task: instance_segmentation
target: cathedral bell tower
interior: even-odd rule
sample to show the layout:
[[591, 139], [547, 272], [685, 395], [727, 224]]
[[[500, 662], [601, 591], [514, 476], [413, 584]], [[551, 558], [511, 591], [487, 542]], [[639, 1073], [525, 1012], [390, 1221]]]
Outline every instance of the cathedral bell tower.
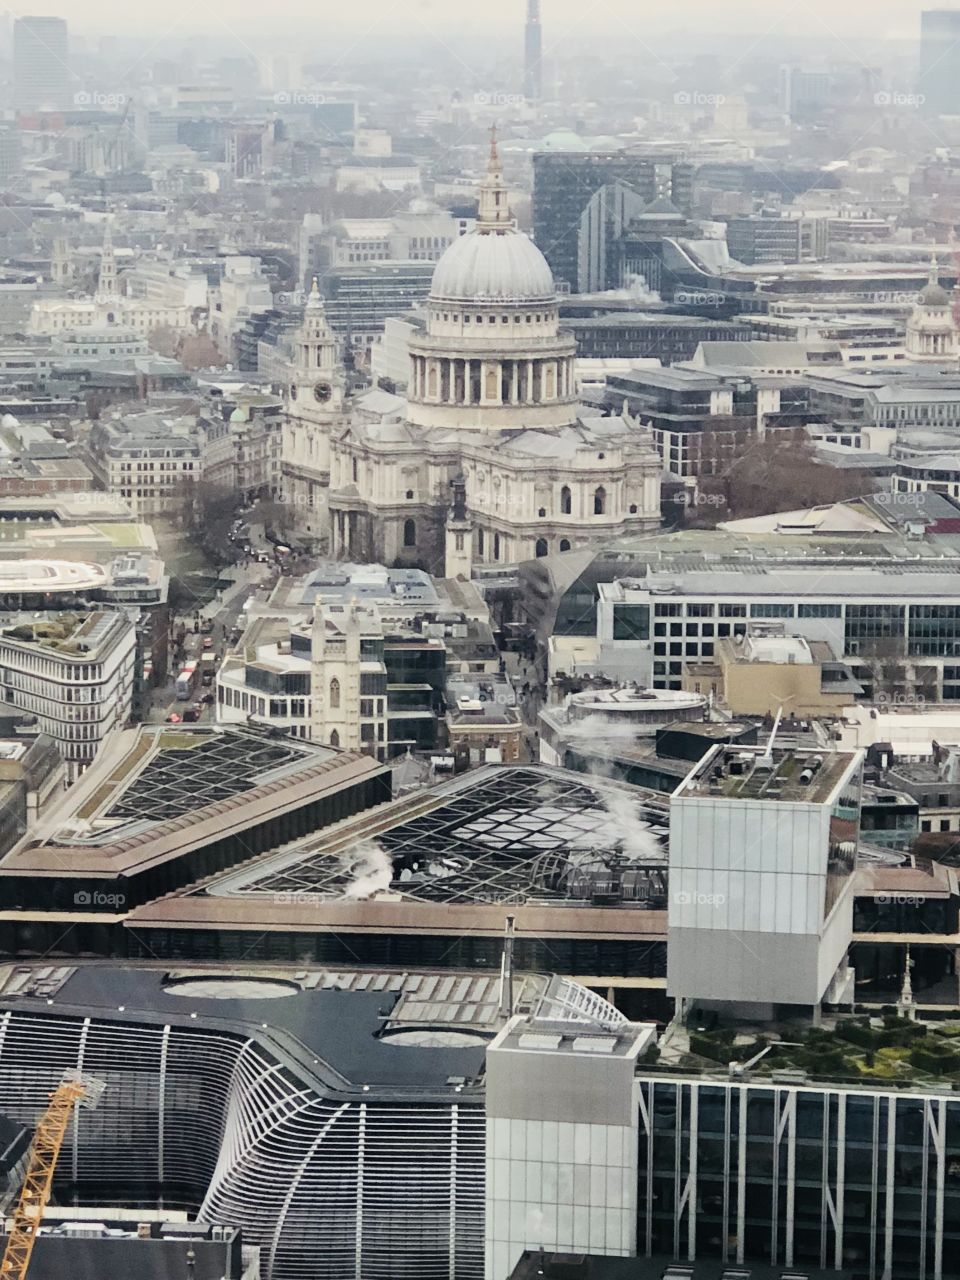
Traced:
[[285, 411], [281, 456], [281, 484], [283, 500], [293, 507], [295, 528], [309, 539], [323, 541], [329, 534], [327, 491], [329, 486], [331, 429], [342, 419], [344, 404], [344, 381], [338, 362], [338, 345], [327, 319], [317, 280], [315, 276], [301, 323], [293, 338], [293, 357], [285, 397]]
[[473, 528], [466, 509], [466, 484], [464, 476], [460, 473], [452, 481], [452, 502], [447, 518], [445, 529], [445, 553], [444, 576], [448, 578], [463, 578], [469, 580], [472, 568], [472, 546]]
[[329, 422], [342, 411], [344, 388], [337, 361], [337, 342], [328, 324], [316, 277], [314, 277], [300, 326], [294, 338], [294, 357], [292, 378], [287, 391], [288, 411], [295, 417], [314, 422]]

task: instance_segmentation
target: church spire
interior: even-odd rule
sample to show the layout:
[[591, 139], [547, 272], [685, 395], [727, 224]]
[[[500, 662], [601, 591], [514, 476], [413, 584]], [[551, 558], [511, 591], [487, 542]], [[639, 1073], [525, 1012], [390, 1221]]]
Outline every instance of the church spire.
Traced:
[[497, 146], [496, 126], [492, 125], [490, 132], [490, 149], [487, 174], [480, 188], [477, 221], [477, 230], [481, 232], [500, 232], [512, 226], [507, 199], [507, 187], [504, 179]]
[[332, 336], [328, 326], [324, 303], [319, 287], [318, 278], [314, 275], [303, 313], [301, 328], [301, 334], [305, 340], [314, 342], [330, 340]]
[[118, 296], [117, 291], [116, 263], [112, 239], [111, 222], [108, 218], [105, 224], [104, 233], [96, 294], [96, 301], [107, 303], [116, 301]]
[[329, 325], [317, 277], [315, 275], [303, 310], [301, 324], [294, 338], [295, 365], [301, 375], [315, 375], [321, 371], [327, 379], [333, 378], [337, 361], [337, 341]]

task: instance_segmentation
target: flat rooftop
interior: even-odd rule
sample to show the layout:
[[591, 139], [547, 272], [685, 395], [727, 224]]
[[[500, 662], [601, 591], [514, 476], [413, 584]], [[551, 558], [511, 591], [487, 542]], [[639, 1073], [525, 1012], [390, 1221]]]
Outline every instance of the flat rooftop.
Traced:
[[674, 798], [699, 797], [717, 799], [767, 801], [785, 803], [826, 803], [835, 792], [857, 758], [856, 753], [799, 751], [775, 747], [772, 752], [772, 766], [765, 763], [763, 748], [719, 745], [707, 754], [696, 766], [674, 794]]
[[[236, 968], [196, 965], [173, 968], [106, 963], [59, 966], [39, 963], [16, 964], [0, 971], [0, 1010], [22, 1010], [48, 1017], [74, 1016], [121, 1024], [173, 1025], [201, 1030], [217, 1029], [259, 1042], [312, 1086], [347, 1094], [372, 1089], [447, 1095], [463, 1092], [478, 1097], [486, 1047], [503, 1025], [499, 974], [454, 971], [308, 968], [293, 970], [261, 966]], [[538, 1014], [589, 1031], [599, 1006], [615, 1027], [626, 1021], [616, 1010], [569, 980], [520, 972], [514, 976], [514, 996]]]
[[0, 593], [30, 593], [75, 592], [106, 587], [110, 581], [109, 573], [100, 565], [89, 563], [54, 560], [0, 560]]

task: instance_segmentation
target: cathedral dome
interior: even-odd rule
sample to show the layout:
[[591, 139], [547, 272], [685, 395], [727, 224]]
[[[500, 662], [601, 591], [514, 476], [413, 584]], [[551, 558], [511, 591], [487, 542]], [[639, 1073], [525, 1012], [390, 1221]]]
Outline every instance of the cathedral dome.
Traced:
[[432, 301], [501, 301], [515, 303], [555, 301], [556, 290], [551, 271], [542, 253], [525, 234], [512, 227], [495, 231], [479, 229], [461, 237], [448, 247], [441, 257], [434, 272], [430, 294]]
[[949, 305], [949, 297], [946, 291], [937, 283], [928, 283], [923, 289], [919, 296], [920, 305], [928, 307], [943, 307]]
[[918, 299], [920, 306], [931, 308], [948, 307], [950, 300], [947, 291], [940, 285], [937, 262], [933, 259], [930, 265], [930, 271], [928, 281], [919, 294]]

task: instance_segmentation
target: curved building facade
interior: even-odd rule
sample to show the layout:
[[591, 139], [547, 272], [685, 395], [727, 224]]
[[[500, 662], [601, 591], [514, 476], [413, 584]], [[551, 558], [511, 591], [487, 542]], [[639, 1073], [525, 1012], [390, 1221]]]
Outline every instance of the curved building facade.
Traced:
[[[186, 1208], [205, 1221], [242, 1226], [246, 1242], [260, 1246], [263, 1280], [479, 1280], [483, 1273], [485, 1121], [481, 1077], [487, 1047], [501, 1024], [499, 979], [486, 975], [313, 971], [285, 983], [222, 977], [170, 982], [161, 971], [99, 966], [73, 969], [38, 965], [18, 970], [0, 986], [0, 1098], [9, 1117], [32, 1124], [66, 1069], [75, 1068], [107, 1082], [97, 1110], [78, 1112], [57, 1168], [56, 1195], [62, 1204]], [[517, 1000], [588, 1025], [598, 1008], [619, 1019], [617, 1012], [575, 984], [528, 975], [516, 979]]]

